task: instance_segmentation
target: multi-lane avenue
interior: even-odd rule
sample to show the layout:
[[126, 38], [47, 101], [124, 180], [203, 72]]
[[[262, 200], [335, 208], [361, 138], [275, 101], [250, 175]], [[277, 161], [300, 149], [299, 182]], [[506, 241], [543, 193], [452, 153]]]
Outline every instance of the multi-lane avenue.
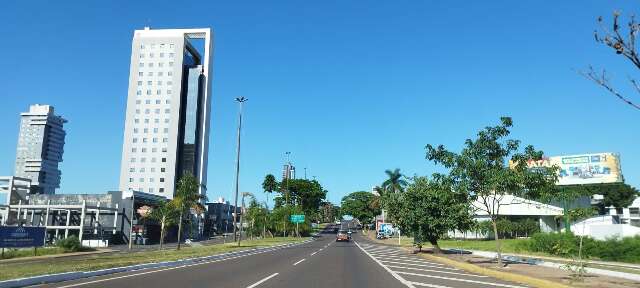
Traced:
[[376, 244], [355, 233], [351, 242], [335, 242], [335, 234], [330, 230], [326, 230], [317, 239], [297, 245], [277, 247], [242, 253], [227, 254], [209, 261], [189, 265], [116, 274], [39, 286], [37, 287], [118, 287], [174, 287], [178, 288], [191, 287], [306, 287], [434, 287], [438, 288], [457, 287], [524, 287], [517, 284], [509, 283], [484, 276], [472, 274], [437, 263], [431, 262], [396, 247]]

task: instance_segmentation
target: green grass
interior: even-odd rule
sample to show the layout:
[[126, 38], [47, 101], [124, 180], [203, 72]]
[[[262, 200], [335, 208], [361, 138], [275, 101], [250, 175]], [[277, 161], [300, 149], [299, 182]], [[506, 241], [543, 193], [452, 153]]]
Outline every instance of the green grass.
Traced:
[[169, 261], [197, 257], [213, 255], [238, 250], [276, 245], [278, 244], [300, 242], [308, 238], [300, 238], [289, 237], [285, 238], [271, 238], [256, 240], [244, 240], [239, 248], [236, 243], [231, 243], [194, 247], [185, 247], [178, 251], [174, 249], [149, 251], [128, 253], [119, 253], [96, 255], [89, 255], [82, 259], [52, 259], [49, 261], [44, 261], [26, 264], [22, 263], [7, 263], [3, 265], [0, 275], [0, 281], [5, 280], [47, 274], [77, 271], [92, 271], [109, 268], [119, 267], [137, 264]]
[[[439, 245], [443, 248], [463, 249], [468, 250], [497, 251], [496, 246], [496, 242], [492, 240], [439, 240]], [[519, 248], [520, 243], [524, 243], [527, 239], [501, 239], [501, 251], [507, 253], [521, 253], [525, 252]]]
[[48, 255], [59, 254], [65, 253], [63, 249], [58, 247], [48, 247], [44, 248], [38, 248], [35, 256], [33, 248], [16, 249], [11, 249], [5, 248], [4, 254], [4, 258], [0, 258], [1, 259], [8, 259], [25, 257], [40, 256]]

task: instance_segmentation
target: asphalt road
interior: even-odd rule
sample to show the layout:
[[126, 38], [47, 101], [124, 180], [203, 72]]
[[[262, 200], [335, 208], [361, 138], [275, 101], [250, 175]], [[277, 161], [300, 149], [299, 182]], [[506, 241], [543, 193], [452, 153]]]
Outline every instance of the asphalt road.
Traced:
[[323, 233], [317, 240], [296, 246], [268, 249], [251, 253], [230, 255], [214, 261], [181, 267], [145, 270], [128, 273], [121, 273], [48, 285], [40, 285], [36, 287], [118, 287], [170, 287], [174, 288], [197, 287], [241, 287], [245, 288], [290, 287], [385, 287], [432, 287], [436, 288], [461, 287], [524, 287], [515, 284], [497, 280], [485, 276], [475, 275], [439, 264], [433, 263], [394, 247], [375, 244], [354, 233], [353, 242], [335, 242], [335, 233]]

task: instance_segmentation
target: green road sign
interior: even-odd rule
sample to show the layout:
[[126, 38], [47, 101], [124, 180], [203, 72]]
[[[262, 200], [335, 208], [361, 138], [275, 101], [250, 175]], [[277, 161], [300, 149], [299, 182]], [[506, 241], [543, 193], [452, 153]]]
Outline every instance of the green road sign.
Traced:
[[290, 215], [290, 221], [293, 223], [304, 223], [305, 219], [305, 215]]

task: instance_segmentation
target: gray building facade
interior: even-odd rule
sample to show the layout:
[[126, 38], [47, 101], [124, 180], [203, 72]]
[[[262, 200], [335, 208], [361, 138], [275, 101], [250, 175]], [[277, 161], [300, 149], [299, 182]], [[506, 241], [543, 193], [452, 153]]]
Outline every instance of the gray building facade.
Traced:
[[62, 158], [66, 135], [63, 126], [67, 121], [60, 116], [55, 115], [54, 111], [54, 107], [47, 105], [31, 105], [28, 112], [21, 113], [20, 130], [17, 147], [15, 166], [15, 177], [26, 178], [31, 179], [31, 194], [54, 194], [56, 189], [60, 187], [61, 173], [58, 167], [59, 162], [62, 162]]

